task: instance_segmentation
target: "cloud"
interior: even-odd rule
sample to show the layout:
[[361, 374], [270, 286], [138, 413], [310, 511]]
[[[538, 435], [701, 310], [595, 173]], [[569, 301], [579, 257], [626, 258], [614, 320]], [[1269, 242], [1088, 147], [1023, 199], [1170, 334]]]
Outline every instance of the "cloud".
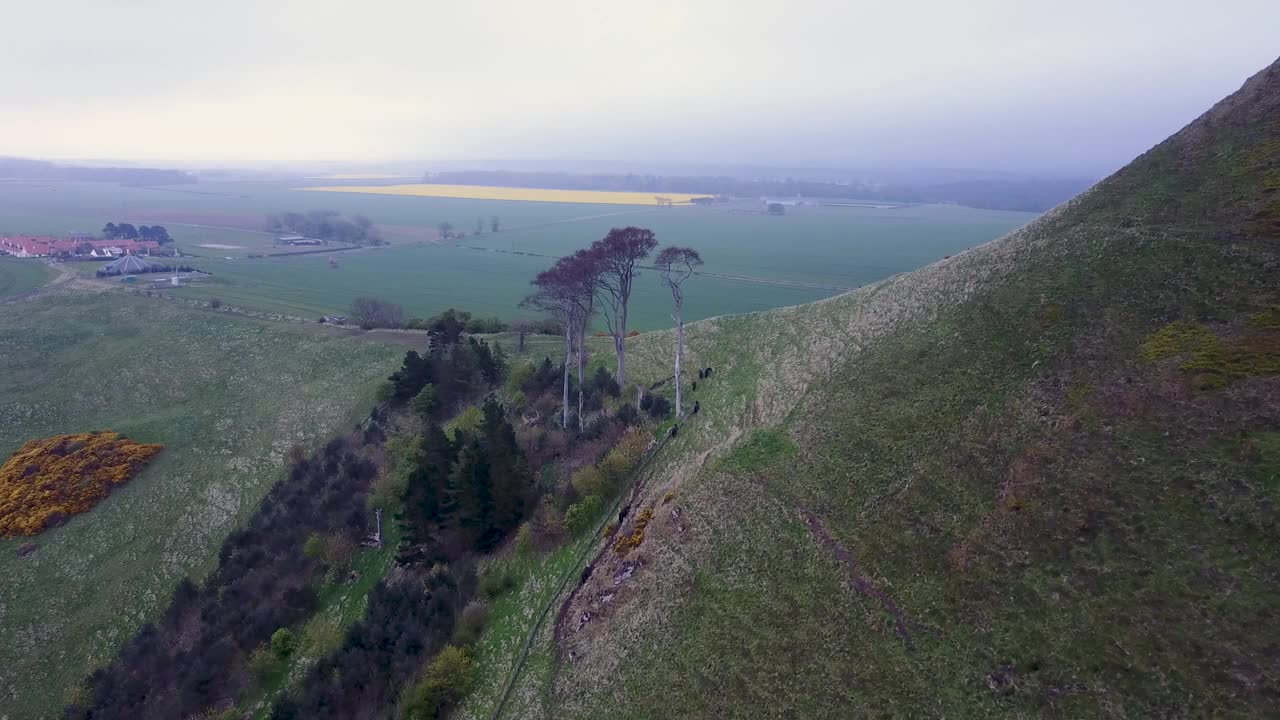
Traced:
[[0, 153], [41, 156], [100, 156], [213, 163], [516, 156], [718, 161], [1065, 167], [1072, 164], [1115, 166], [1185, 122], [1275, 57], [1272, 29], [1280, 25], [1280, 6], [1273, 2], [1079, 2], [1075, 3], [933, 2], [897, 3], [714, 1], [580, 2], [335, 2], [331, 0], [202, 3], [3, 0], [12, 23], [0, 76]]

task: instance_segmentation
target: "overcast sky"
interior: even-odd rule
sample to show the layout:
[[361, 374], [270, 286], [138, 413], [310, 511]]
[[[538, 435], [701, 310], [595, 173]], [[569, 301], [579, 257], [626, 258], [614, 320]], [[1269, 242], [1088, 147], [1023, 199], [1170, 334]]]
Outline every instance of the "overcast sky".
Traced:
[[538, 0], [298, 0], [187, 2], [168, 0], [0, 0], [5, 31], [0, 76], [0, 154], [57, 158], [109, 158], [224, 165], [276, 162], [502, 158], [881, 167], [947, 167], [1098, 173], [1117, 167], [1187, 122], [1280, 55], [1280, 0], [1159, 1], [1117, 0], [863, 2], [786, 0], [645, 0], [641, 2]]

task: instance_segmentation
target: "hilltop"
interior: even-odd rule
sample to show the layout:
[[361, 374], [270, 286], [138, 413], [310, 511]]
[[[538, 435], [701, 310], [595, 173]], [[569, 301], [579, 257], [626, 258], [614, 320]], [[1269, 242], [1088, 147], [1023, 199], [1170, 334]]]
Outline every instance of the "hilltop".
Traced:
[[[1275, 600], [1280, 592], [1280, 216], [1280, 61], [1176, 134], [1079, 196], [1008, 236], [926, 267], [817, 303], [748, 315], [714, 318], [687, 326], [689, 366], [715, 369], [691, 396], [702, 409], [652, 461], [633, 490], [624, 535], [644, 516], [640, 545], [625, 555], [601, 544], [582, 578], [565, 586], [519, 669], [501, 717], [1162, 716], [1270, 716], [1280, 710]], [[629, 361], [637, 378], [657, 380], [669, 374], [670, 332], [637, 337]], [[462, 716], [490, 717], [508, 679], [504, 664], [480, 682]], [[521, 589], [529, 618], [541, 610], [546, 585]]]

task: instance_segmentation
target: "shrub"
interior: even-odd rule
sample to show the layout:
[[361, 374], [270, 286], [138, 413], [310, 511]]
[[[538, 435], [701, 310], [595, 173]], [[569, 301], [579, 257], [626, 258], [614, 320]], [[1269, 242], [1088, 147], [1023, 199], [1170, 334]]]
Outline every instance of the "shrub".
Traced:
[[437, 405], [436, 391], [434, 385], [427, 383], [410, 402], [410, 409], [421, 417], [426, 418], [430, 416], [435, 410]]
[[214, 309], [220, 308], [223, 304], [220, 298], [215, 297], [210, 300], [210, 307]]
[[528, 556], [533, 548], [532, 532], [528, 522], [522, 524], [518, 529], [514, 543], [514, 548], [517, 555], [522, 556]]
[[570, 483], [580, 498], [594, 495], [604, 495], [606, 490], [605, 476], [596, 466], [584, 466], [573, 473], [570, 479]]
[[670, 414], [671, 406], [669, 401], [664, 397], [659, 395], [651, 396], [652, 400], [647, 411], [651, 417], [661, 420]]
[[296, 648], [296, 640], [292, 631], [286, 628], [280, 628], [273, 633], [271, 637], [270, 644], [271, 651], [274, 656], [280, 659], [286, 658], [293, 653]]
[[469, 434], [474, 433], [480, 426], [483, 421], [483, 415], [479, 407], [472, 405], [459, 414], [455, 419], [446, 426], [447, 432], [456, 438], [458, 432]]
[[590, 382], [594, 389], [601, 394], [613, 397], [618, 397], [620, 393], [620, 388], [617, 382], [611, 373], [604, 367], [598, 367]]
[[248, 659], [248, 667], [255, 678], [259, 683], [263, 683], [270, 677], [277, 667], [277, 658], [265, 642], [256, 648], [250, 655]]
[[610, 451], [601, 461], [598, 466], [606, 486], [610, 494], [623, 485], [632, 470], [632, 463], [621, 453], [615, 449]]
[[377, 386], [375, 393], [375, 401], [379, 403], [386, 402], [392, 399], [395, 393], [395, 386], [389, 381], [384, 381]]
[[305, 626], [299, 646], [299, 650], [309, 657], [316, 658], [327, 656], [337, 649], [342, 644], [342, 629], [336, 620], [328, 616], [317, 615]]
[[504, 569], [500, 571], [492, 571], [481, 578], [477, 590], [479, 594], [492, 600], [515, 587], [514, 579], [510, 572]]
[[618, 555], [625, 555], [631, 550], [638, 546], [643, 542], [646, 528], [653, 516], [653, 510], [650, 508], [645, 508], [637, 517], [635, 525], [631, 534], [622, 536], [615, 541], [614, 550]]
[[491, 606], [483, 600], [472, 600], [464, 609], [456, 624], [451, 642], [460, 646], [468, 646], [474, 644], [479, 638], [491, 613]]
[[313, 533], [308, 537], [303, 546], [303, 552], [305, 556], [316, 559], [320, 558], [323, 553], [324, 547], [324, 539], [318, 534]]
[[344, 532], [334, 532], [324, 537], [322, 553], [322, 560], [333, 572], [338, 577], [345, 575], [350, 571], [356, 548], [355, 542]]
[[632, 425], [636, 423], [640, 416], [634, 406], [629, 403], [624, 403], [618, 409], [615, 415], [616, 419], [624, 425]]
[[422, 678], [406, 691], [401, 704], [401, 717], [405, 720], [433, 720], [443, 715], [445, 711], [463, 698], [469, 690], [473, 681], [475, 671], [474, 662], [465, 649], [450, 645], [443, 649], [427, 668]]
[[140, 444], [109, 431], [62, 435], [27, 442], [0, 467], [0, 537], [34, 535], [58, 519], [87, 511], [107, 496], [112, 488], [128, 481], [163, 447], [157, 444]]
[[599, 496], [593, 494], [586, 497], [569, 507], [564, 516], [564, 526], [567, 532], [575, 536], [587, 530], [593, 520], [600, 512], [603, 502]]

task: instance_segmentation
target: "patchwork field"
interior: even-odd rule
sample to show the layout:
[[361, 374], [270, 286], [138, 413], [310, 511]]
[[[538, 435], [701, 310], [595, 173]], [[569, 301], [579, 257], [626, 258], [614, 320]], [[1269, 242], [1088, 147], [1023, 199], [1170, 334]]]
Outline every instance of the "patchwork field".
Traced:
[[[686, 316], [690, 320], [729, 313], [753, 311], [808, 302], [922, 266], [1004, 234], [1034, 218], [1032, 214], [978, 210], [950, 205], [793, 207], [783, 217], [766, 216], [752, 200], [730, 206], [661, 208], [652, 206], [393, 195], [373, 193], [389, 186], [346, 182], [361, 192], [308, 193], [289, 182], [205, 182], [189, 187], [146, 188], [84, 183], [7, 183], [0, 197], [0, 227], [12, 232], [92, 231], [110, 220], [165, 224], [195, 266], [215, 274], [215, 283], [181, 292], [205, 299], [216, 297], [229, 304], [311, 318], [330, 313], [346, 314], [354, 297], [371, 294], [402, 304], [409, 316], [429, 316], [451, 306], [506, 318], [516, 316], [530, 279], [556, 257], [588, 244], [618, 225], [641, 225], [654, 229], [661, 243], [696, 247], [706, 259], [705, 274], [691, 281]], [[272, 236], [260, 230], [267, 213], [319, 208], [369, 216], [392, 244], [385, 248], [273, 258], [249, 257], [275, 251]], [[632, 324], [637, 330], [669, 326], [669, 297], [651, 271], [638, 279]], [[437, 224], [447, 221], [466, 236], [447, 243], [437, 242]], [[500, 232], [489, 232], [489, 218], [500, 218]]]
[[[111, 293], [92, 295], [64, 295], [0, 308], [0, 355], [6, 362], [0, 377], [0, 457], [7, 457], [29, 438], [109, 428], [141, 442], [158, 442], [165, 446], [144, 471], [89, 512], [35, 536], [0, 542], [0, 718], [53, 717], [87, 671], [110, 658], [118, 646], [163, 607], [174, 584], [186, 574], [199, 579], [216, 561], [216, 550], [227, 532], [249, 515], [279, 474], [286, 453], [294, 445], [308, 446], [355, 418], [372, 404], [373, 385], [390, 374], [404, 350], [362, 340], [329, 338], [295, 328], [185, 308], [173, 303]], [[33, 553], [19, 558], [18, 548], [29, 541], [38, 545]]]
[[670, 200], [672, 204], [680, 205], [687, 204], [694, 198], [708, 196], [694, 194], [575, 190], [466, 185], [430, 184], [402, 184], [396, 185], [327, 186], [303, 188], [306, 190], [324, 192], [362, 193], [485, 200], [506, 200], [539, 202], [658, 206], [664, 203], [660, 199]]

